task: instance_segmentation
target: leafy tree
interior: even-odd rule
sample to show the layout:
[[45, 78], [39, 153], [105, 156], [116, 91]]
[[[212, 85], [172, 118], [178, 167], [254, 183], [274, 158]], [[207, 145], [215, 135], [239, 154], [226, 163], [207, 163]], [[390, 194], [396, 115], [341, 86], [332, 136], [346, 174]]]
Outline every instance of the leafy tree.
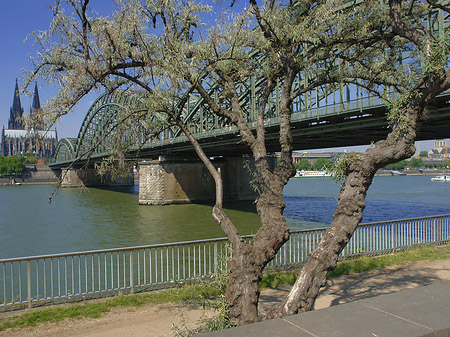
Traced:
[[26, 153], [22, 156], [25, 158], [25, 163], [28, 164], [36, 164], [38, 160], [38, 159], [34, 154], [30, 153]]
[[18, 176], [22, 175], [25, 169], [25, 161], [23, 157], [19, 156], [11, 156], [5, 157], [1, 156], [0, 159], [0, 176]]
[[334, 164], [332, 160], [325, 158], [319, 158], [314, 162], [313, 167], [314, 170], [319, 170], [330, 169], [332, 168]]
[[298, 170], [311, 170], [312, 168], [312, 166], [308, 159], [304, 158], [302, 158], [299, 162], [294, 164], [295, 168]]
[[424, 166], [423, 162], [421, 158], [413, 158], [408, 162], [408, 166], [411, 167], [422, 167]]
[[[64, 11], [59, 0], [53, 8], [54, 17], [50, 31], [34, 34], [41, 49], [33, 69], [29, 74], [29, 84], [37, 75], [58, 84], [60, 90], [44, 109], [55, 120], [69, 111], [84, 96], [99, 85], [111, 90], [123, 89], [141, 91], [137, 96], [144, 107], [124, 116], [117, 128], [127, 128], [134, 120], [153, 127], [149, 131], [156, 135], [155, 125], [150, 117], [163, 112], [170, 117], [164, 128], [174, 124], [182, 130], [213, 177], [216, 184], [216, 201], [212, 215], [230, 240], [233, 252], [226, 295], [229, 305], [229, 315], [238, 325], [258, 321], [259, 281], [265, 266], [289, 238], [289, 229], [283, 214], [285, 203], [282, 196], [283, 188], [296, 171], [292, 161], [291, 109], [294, 101], [301, 101], [306, 93], [316, 88], [326, 87], [331, 91], [345, 84], [359, 87], [385, 99], [389, 108], [390, 132], [386, 139], [375, 143], [365, 152], [341, 156], [334, 168], [336, 177], [344, 179], [332, 223], [300, 272], [296, 283], [283, 303], [272, 310], [268, 317], [277, 317], [311, 309], [320, 288], [325, 284], [327, 272], [335, 267], [340, 253], [361, 221], [367, 191], [378, 168], [406, 159], [414, 154], [417, 123], [425, 108], [437, 95], [450, 88], [450, 73], [447, 62], [448, 50], [445, 40], [428, 29], [422, 18], [437, 8], [447, 13], [447, 9], [434, 1], [420, 2], [392, 0], [381, 6], [379, 1], [367, 0], [359, 3], [335, 1], [268, 1], [260, 4], [255, 0], [249, 0], [249, 7], [230, 21], [220, 22], [206, 32], [201, 19], [210, 8], [197, 3], [171, 0], [117, 1], [117, 13], [111, 17], [91, 17], [88, 0], [68, 1], [72, 9]], [[245, 241], [222, 209], [222, 179], [190, 129], [184, 124], [182, 111], [187, 99], [186, 92], [199, 94], [210, 111], [236, 127], [243, 143], [247, 145], [255, 161], [255, 177], [259, 195], [256, 204], [262, 225], [250, 244]], [[265, 140], [265, 120], [273, 104], [278, 105], [280, 125], [279, 136], [280, 164], [274, 169], [270, 168]], [[250, 78], [259, 84], [256, 127], [250, 126], [247, 121], [246, 111], [240, 104], [240, 94]], [[213, 78], [222, 95], [219, 102], [208, 84]], [[399, 63], [407, 49], [416, 61]], [[398, 93], [394, 98], [386, 95], [386, 86]], [[280, 82], [278, 100], [271, 96]], [[298, 86], [297, 78], [306, 79]]]
[[391, 169], [402, 169], [406, 167], [407, 165], [406, 161], [405, 160], [401, 160], [401, 161], [387, 165], [386, 168]]
[[428, 152], [426, 151], [421, 151], [420, 153], [420, 157], [428, 157]]

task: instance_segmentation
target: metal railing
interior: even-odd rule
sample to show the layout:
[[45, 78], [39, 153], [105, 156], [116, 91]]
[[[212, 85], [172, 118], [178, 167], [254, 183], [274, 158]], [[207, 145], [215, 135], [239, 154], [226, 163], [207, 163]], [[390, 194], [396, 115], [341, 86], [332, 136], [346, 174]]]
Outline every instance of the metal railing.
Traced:
[[[214, 276], [224, 265], [225, 257], [229, 252], [227, 238], [215, 239], [100, 250], [6, 259], [0, 259], [0, 309], [26, 305], [30, 307], [36, 304], [55, 301], [67, 301], [83, 298], [104, 296], [110, 293], [125, 292], [133, 293], [138, 290], [154, 287], [168, 287], [179, 282]], [[359, 225], [353, 236], [341, 254], [341, 259], [359, 255], [379, 255], [414, 246], [446, 243], [450, 241], [450, 215], [437, 216], [363, 224]], [[292, 231], [290, 239], [279, 251], [274, 260], [268, 264], [267, 268], [284, 267], [305, 263], [311, 251], [314, 250], [326, 228], [309, 230]], [[247, 240], [251, 240], [252, 236], [246, 236]]]

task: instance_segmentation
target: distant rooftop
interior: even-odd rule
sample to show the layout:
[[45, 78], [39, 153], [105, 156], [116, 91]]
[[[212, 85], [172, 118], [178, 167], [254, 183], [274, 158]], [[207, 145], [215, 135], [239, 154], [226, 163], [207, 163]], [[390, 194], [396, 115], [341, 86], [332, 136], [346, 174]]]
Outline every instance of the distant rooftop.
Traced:
[[43, 131], [34, 131], [33, 129], [29, 130], [16, 130], [6, 129], [5, 128], [4, 133], [6, 137], [15, 138], [25, 138], [29, 136], [34, 134], [38, 134], [41, 138], [46, 139], [56, 139], [57, 135], [55, 130]]

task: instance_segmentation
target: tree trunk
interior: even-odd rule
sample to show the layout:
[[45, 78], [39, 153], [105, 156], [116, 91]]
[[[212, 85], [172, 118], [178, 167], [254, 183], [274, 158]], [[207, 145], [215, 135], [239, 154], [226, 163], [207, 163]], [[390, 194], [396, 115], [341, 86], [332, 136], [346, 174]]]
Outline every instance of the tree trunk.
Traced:
[[280, 317], [297, 313], [299, 311], [309, 311], [312, 307], [320, 289], [325, 284], [327, 272], [335, 268], [338, 260], [339, 254], [348, 242], [356, 228], [362, 219], [362, 213], [365, 206], [365, 199], [366, 193], [376, 170], [372, 169], [364, 173], [357, 171], [351, 173], [342, 187], [339, 196], [338, 206], [332, 223], [322, 237], [318, 246], [311, 254], [308, 260], [299, 273], [298, 277], [285, 302], [281, 307], [276, 308], [270, 312], [268, 318]]
[[262, 277], [265, 266], [273, 259], [280, 248], [289, 238], [289, 229], [282, 214], [285, 204], [281, 194], [273, 194], [273, 190], [270, 189], [265, 191], [257, 201], [257, 206], [258, 212], [261, 218], [262, 225], [250, 244], [242, 242], [237, 249], [235, 249], [233, 258], [230, 265], [229, 285], [226, 292], [226, 296], [229, 306], [229, 314], [232, 320], [238, 325], [242, 325], [259, 321], [258, 308], [258, 303], [260, 292], [258, 284]]
[[295, 283], [283, 304], [272, 309], [266, 318], [281, 317], [311, 310], [320, 289], [326, 282], [327, 272], [335, 268], [340, 254], [349, 241], [361, 220], [365, 206], [366, 194], [378, 169], [387, 165], [412, 156], [415, 151], [414, 143], [416, 136], [417, 121], [424, 107], [410, 103], [407, 114], [409, 131], [406, 135], [394, 129], [385, 139], [376, 143], [374, 148], [370, 148], [363, 154], [353, 153], [349, 155], [346, 170], [346, 179], [339, 192], [337, 209], [333, 215], [333, 222], [322, 237], [317, 247], [310, 255], [306, 263], [301, 270]]
[[240, 246], [239, 253], [236, 252], [230, 264], [229, 285], [225, 295], [229, 305], [228, 309], [229, 315], [237, 325], [243, 325], [259, 321], [258, 310], [258, 303], [260, 292], [258, 287], [258, 283], [261, 279], [262, 275], [263, 266], [254, 260], [258, 260], [255, 256], [251, 245], [244, 243]]

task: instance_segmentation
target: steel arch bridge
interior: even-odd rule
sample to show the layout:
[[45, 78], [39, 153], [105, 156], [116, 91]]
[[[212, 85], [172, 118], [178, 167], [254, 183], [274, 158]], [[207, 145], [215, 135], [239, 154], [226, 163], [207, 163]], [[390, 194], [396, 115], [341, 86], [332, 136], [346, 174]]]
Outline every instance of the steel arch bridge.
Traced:
[[[95, 159], [107, 157], [115, 151], [118, 146], [127, 151], [127, 155], [154, 158], [161, 155], [192, 156], [194, 152], [193, 147], [178, 127], [173, 126], [165, 115], [149, 111], [144, 94], [117, 90], [100, 96], [89, 109], [76, 138], [63, 138], [58, 145], [53, 166], [63, 166], [76, 161], [85, 161], [89, 158]], [[384, 104], [379, 98], [368, 96], [358, 86], [341, 84], [336, 86], [326, 85], [319, 87], [300, 96], [293, 102], [292, 129], [294, 140], [293, 145], [295, 150], [358, 145], [366, 145], [385, 137], [387, 133], [387, 123]], [[200, 142], [208, 155], [214, 156], [249, 153], [249, 149], [243, 144], [235, 127], [225, 119], [217, 116], [211, 112], [207, 104], [197, 92], [188, 93], [188, 97], [181, 114], [183, 121]], [[419, 124], [418, 140], [445, 138], [450, 137], [450, 93], [445, 93], [438, 98], [435, 105]], [[258, 101], [265, 80], [254, 75], [236, 84], [240, 97], [240, 102], [250, 128], [255, 127]], [[270, 97], [265, 120], [267, 149], [274, 152], [279, 151], [278, 137], [279, 121], [278, 103], [281, 91], [281, 82], [277, 84]], [[215, 79], [204, 78], [203, 82], [209, 93], [217, 103], [225, 107], [231, 106]], [[435, 31], [443, 31], [448, 35], [450, 20], [441, 10], [428, 17], [428, 25]], [[312, 73], [306, 71], [297, 75], [293, 89], [305, 88], [313, 79]], [[137, 117], [132, 120], [127, 118], [131, 115]]]
[[[118, 90], [111, 93], [104, 93], [96, 99], [89, 109], [81, 125], [77, 138], [64, 138], [60, 140], [57, 147], [55, 157], [55, 163], [68, 162], [90, 158], [104, 157], [110, 155], [114, 144], [120, 143], [123, 148], [141, 144], [146, 137], [146, 123], [152, 123], [159, 126], [163, 121], [158, 114], [153, 114], [150, 119], [146, 113], [147, 110], [143, 103], [142, 97], [139, 93], [129, 92], [129, 93]], [[137, 118], [132, 120], [130, 116]]]

